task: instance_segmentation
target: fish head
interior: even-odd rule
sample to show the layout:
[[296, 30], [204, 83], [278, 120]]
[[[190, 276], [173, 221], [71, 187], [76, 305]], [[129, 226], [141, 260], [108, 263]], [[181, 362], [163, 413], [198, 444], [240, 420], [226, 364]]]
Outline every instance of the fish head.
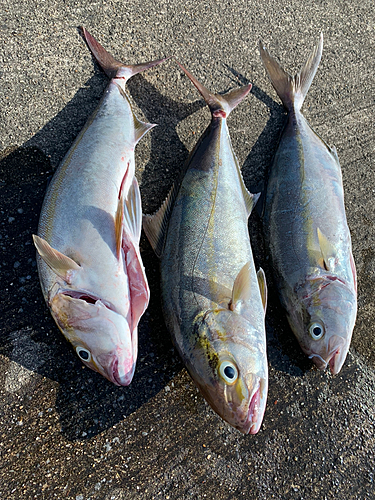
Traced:
[[187, 364], [190, 374], [201, 392], [212, 408], [228, 423], [245, 434], [256, 434], [261, 426], [266, 404], [268, 385], [268, 369], [264, 341], [264, 332], [257, 332], [250, 322], [237, 313], [224, 309], [209, 311], [197, 318], [194, 325], [195, 341], [190, 360]]
[[295, 306], [294, 310], [290, 309], [288, 315], [290, 325], [300, 344], [302, 349], [313, 361], [318, 368], [322, 370], [329, 366], [332, 374], [337, 374], [343, 366], [349, 348], [356, 317], [357, 307], [356, 293], [350, 285], [333, 275], [308, 279], [298, 293], [298, 300]]
[[63, 334], [72, 345], [82, 362], [91, 369], [98, 372], [110, 381], [119, 386], [129, 385], [134, 374], [137, 350], [136, 332], [131, 332], [127, 320], [120, 314], [111, 309], [109, 304], [106, 304], [98, 298], [70, 290], [69, 292], [57, 293], [50, 301], [51, 313]]

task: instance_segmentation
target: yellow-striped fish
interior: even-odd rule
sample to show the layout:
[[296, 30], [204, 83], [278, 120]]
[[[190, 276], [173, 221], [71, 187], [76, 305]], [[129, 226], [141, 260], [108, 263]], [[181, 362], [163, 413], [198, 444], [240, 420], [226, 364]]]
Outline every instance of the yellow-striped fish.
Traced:
[[144, 216], [144, 229], [157, 255], [161, 258], [162, 302], [166, 323], [176, 346], [192, 378], [210, 405], [221, 417], [243, 433], [255, 434], [260, 428], [266, 404], [268, 383], [265, 331], [266, 285], [263, 270], [256, 273], [248, 233], [248, 218], [256, 199], [245, 187], [237, 160], [233, 151], [226, 122], [227, 116], [250, 91], [251, 85], [234, 90], [224, 96], [211, 94], [189, 73], [181, 66], [205, 99], [212, 113], [212, 122], [190, 155], [181, 184], [176, 184], [159, 211], [152, 216]]
[[351, 238], [346, 219], [341, 171], [336, 149], [328, 146], [310, 127], [300, 110], [321, 59], [323, 43], [322, 37], [300, 72], [292, 78], [260, 44], [261, 57], [274, 87], [288, 112], [288, 120], [282, 135], [269, 176], [266, 198], [264, 224], [282, 303], [286, 310], [290, 325], [303, 350], [321, 370], [329, 365], [333, 375], [339, 372], [346, 358], [355, 322], [357, 309], [357, 295], [356, 272], [351, 246]]

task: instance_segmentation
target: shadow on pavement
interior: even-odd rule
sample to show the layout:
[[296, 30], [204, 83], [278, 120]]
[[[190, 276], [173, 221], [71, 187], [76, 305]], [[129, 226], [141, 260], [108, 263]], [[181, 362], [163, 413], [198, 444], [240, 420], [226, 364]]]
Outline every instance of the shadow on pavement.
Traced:
[[[0, 353], [25, 369], [57, 382], [59, 386], [56, 402], [56, 408], [60, 416], [61, 431], [70, 440], [89, 438], [114, 425], [132, 413], [160, 391], [171, 378], [183, 368], [173, 349], [169, 335], [165, 330], [160, 310], [157, 265], [151, 249], [142, 240], [141, 247], [146, 246], [144, 262], [148, 272], [153, 299], [139, 326], [139, 352], [136, 374], [130, 387], [117, 387], [82, 365], [56, 326], [45, 304], [41, 293], [36, 266], [35, 249], [32, 243], [32, 234], [36, 233], [41, 208], [46, 188], [54, 170], [53, 166], [59, 163], [88, 118], [99, 102], [107, 81], [100, 75], [91, 78], [84, 89], [80, 89], [64, 109], [49, 122], [31, 139], [21, 147], [4, 151], [0, 157], [0, 188], [2, 203], [2, 230], [0, 243], [2, 247], [0, 296], [2, 316], [0, 343]], [[15, 388], [22, 391], [22, 383], [18, 380], [12, 382]], [[154, 138], [154, 148], [163, 149]], [[138, 79], [138, 84], [146, 81]]]

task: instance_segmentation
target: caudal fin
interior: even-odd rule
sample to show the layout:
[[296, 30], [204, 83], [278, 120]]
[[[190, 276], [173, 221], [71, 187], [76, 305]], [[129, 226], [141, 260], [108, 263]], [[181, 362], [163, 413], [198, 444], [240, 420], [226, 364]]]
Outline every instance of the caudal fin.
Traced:
[[102, 47], [99, 43], [86, 29], [82, 27], [83, 34], [87, 44], [95, 58], [109, 78], [115, 78], [113, 77], [123, 78], [127, 80], [136, 74], [146, 70], [167, 60], [168, 58], [161, 59], [135, 65], [126, 65], [119, 61], [118, 61]]
[[319, 42], [314, 48], [305, 64], [295, 76], [288, 74], [274, 58], [268, 52], [260, 40], [259, 45], [261, 58], [269, 76], [272, 84], [287, 110], [294, 109], [299, 110], [302, 106], [304, 100], [317, 70], [321, 59], [323, 46], [323, 34], [321, 34]]
[[252, 85], [250, 84], [233, 90], [224, 95], [212, 94], [190, 73], [177, 61], [176, 62], [192, 82], [201, 94], [209, 107], [213, 117], [219, 117], [226, 118], [230, 113], [247, 95], [250, 92]]

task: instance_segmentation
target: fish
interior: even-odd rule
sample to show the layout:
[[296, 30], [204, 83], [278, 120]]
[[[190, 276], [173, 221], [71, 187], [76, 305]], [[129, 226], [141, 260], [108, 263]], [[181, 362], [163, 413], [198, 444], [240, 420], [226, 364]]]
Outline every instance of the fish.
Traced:
[[287, 111], [287, 120], [269, 174], [264, 207], [264, 230], [272, 262], [272, 266], [282, 305], [285, 309], [290, 326], [302, 349], [320, 370], [329, 369], [333, 375], [339, 373], [346, 359], [355, 323], [357, 310], [357, 281], [350, 234], [345, 211], [342, 175], [336, 148], [329, 146], [311, 127], [300, 111], [321, 59], [323, 48], [323, 33], [320, 39], [300, 71], [294, 77], [287, 73], [259, 42], [260, 54], [273, 86]]
[[142, 214], [140, 192], [135, 173], [134, 149], [138, 141], [155, 125], [139, 121], [133, 111], [124, 86], [129, 78], [160, 63], [165, 59], [134, 65], [126, 65], [116, 60], [83, 27], [83, 35], [92, 53], [109, 78], [109, 83], [100, 102], [58, 167], [47, 189], [40, 216], [38, 232], [33, 238], [37, 251], [38, 271], [44, 298], [58, 327], [72, 345], [82, 363], [118, 386], [126, 386], [131, 382], [135, 369], [138, 347], [138, 323], [149, 303], [149, 288], [141, 258], [139, 245], [142, 223]]
[[256, 273], [248, 231], [248, 218], [259, 195], [253, 195], [246, 188], [231, 142], [227, 125], [227, 116], [250, 92], [251, 84], [235, 89], [224, 95], [212, 94], [179, 63], [180, 67], [202, 95], [211, 112], [211, 123], [192, 151], [182, 171], [181, 181], [176, 182], [159, 210], [153, 214], [143, 216], [144, 231], [160, 261], [161, 275], [161, 300], [165, 321], [173, 342], [194, 382], [207, 402], [220, 417], [244, 434], [254, 434], [259, 431], [265, 410], [268, 386], [268, 369], [266, 353], [265, 318], [267, 291], [265, 276], [262, 268]]

